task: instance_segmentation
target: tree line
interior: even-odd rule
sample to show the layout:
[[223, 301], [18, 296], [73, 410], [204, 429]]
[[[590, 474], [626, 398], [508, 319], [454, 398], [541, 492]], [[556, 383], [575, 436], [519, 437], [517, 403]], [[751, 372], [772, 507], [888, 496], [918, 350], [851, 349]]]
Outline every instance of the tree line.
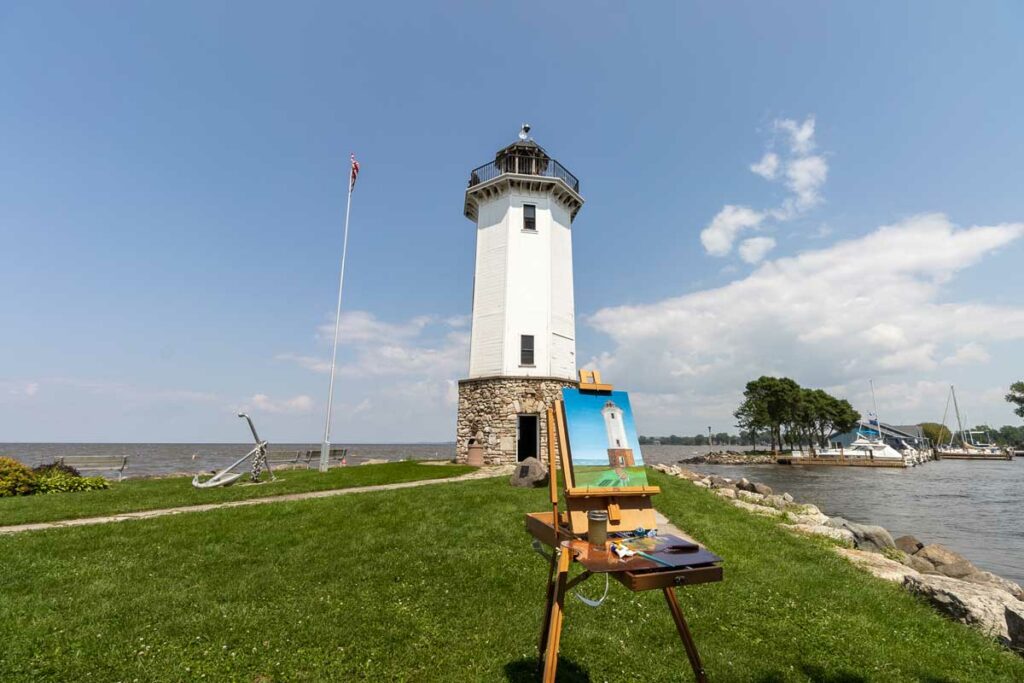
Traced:
[[834, 397], [823, 390], [802, 387], [792, 379], [763, 376], [747, 383], [744, 393], [744, 401], [734, 413], [738, 426], [756, 440], [760, 434], [766, 435], [773, 451], [781, 450], [784, 444], [791, 448], [825, 446], [830, 434], [850, 431], [858, 425], [861, 416], [847, 400]]
[[[679, 436], [674, 434], [669, 436], [639, 436], [640, 445], [651, 445], [655, 444], [666, 445], [701, 446], [709, 445], [709, 439], [708, 434], [699, 434], [692, 436]], [[723, 432], [711, 435], [711, 445], [740, 445], [751, 441], [744, 435], [733, 435]]]

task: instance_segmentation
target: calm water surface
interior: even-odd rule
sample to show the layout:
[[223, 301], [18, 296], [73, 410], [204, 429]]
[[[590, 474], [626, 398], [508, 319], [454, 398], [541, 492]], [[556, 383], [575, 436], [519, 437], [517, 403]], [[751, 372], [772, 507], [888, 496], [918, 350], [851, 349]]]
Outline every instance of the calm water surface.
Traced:
[[[881, 525], [897, 536], [911, 533], [924, 543], [941, 543], [963, 554], [978, 566], [1024, 584], [1024, 457], [1009, 461], [940, 461], [909, 469], [763, 465], [740, 466], [687, 465], [695, 471], [738, 479], [743, 477], [770, 485], [777, 493], [788, 492], [799, 502], [815, 504], [827, 515], [840, 516], [856, 522]], [[698, 447], [647, 446], [642, 449], [647, 463], [673, 463], [693, 455]]]

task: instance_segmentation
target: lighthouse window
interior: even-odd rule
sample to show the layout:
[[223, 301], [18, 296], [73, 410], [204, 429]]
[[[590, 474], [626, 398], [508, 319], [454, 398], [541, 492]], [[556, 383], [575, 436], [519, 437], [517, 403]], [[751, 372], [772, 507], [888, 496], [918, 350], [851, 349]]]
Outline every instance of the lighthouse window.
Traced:
[[535, 364], [534, 353], [534, 335], [521, 335], [521, 359], [520, 364], [523, 366], [532, 366]]
[[536, 206], [529, 204], [523, 204], [523, 230], [536, 231]]

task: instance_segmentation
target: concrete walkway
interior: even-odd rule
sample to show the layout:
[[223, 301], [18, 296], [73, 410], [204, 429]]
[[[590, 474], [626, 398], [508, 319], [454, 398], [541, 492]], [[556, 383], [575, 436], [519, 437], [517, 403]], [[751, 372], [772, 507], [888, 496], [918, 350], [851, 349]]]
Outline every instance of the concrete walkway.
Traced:
[[514, 470], [513, 466], [482, 467], [473, 472], [455, 477], [412, 481], [406, 482], [271, 496], [234, 501], [123, 513], [108, 516], [83, 518], [5, 526], [0, 526], [0, 534], [8, 534], [57, 528], [96, 525], [129, 520], [148, 519], [162, 516], [264, 504], [325, 498], [360, 493], [393, 490], [511, 475]]

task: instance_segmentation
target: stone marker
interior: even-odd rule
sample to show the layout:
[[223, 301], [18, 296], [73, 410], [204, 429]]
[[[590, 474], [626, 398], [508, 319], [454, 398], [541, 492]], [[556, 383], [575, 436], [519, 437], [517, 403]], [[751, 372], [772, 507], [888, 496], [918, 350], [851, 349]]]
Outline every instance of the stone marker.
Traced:
[[519, 462], [516, 466], [510, 480], [512, 486], [529, 488], [543, 486], [548, 483], [548, 471], [544, 466], [537, 458], [529, 457]]

